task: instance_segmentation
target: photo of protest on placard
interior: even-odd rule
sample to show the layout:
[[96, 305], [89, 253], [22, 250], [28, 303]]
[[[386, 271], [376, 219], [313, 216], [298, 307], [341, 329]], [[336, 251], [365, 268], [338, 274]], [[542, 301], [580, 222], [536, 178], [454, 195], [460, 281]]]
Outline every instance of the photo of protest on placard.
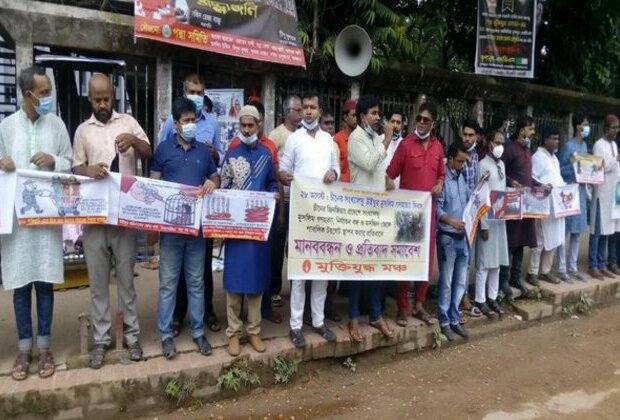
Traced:
[[484, 181], [477, 184], [469, 199], [464, 211], [463, 219], [465, 223], [465, 228], [470, 245], [473, 244], [480, 221], [490, 208], [491, 203], [488, 182]]
[[573, 167], [575, 172], [576, 180], [578, 183], [593, 184], [602, 184], [605, 178], [604, 173], [604, 165], [602, 157], [589, 154], [577, 153], [573, 155], [574, 159]]
[[523, 218], [545, 218], [549, 217], [551, 211], [550, 198], [550, 192], [545, 190], [543, 187], [530, 187], [524, 189], [523, 200]]
[[506, 220], [523, 219], [523, 190], [512, 190], [500, 191], [492, 190], [490, 193], [490, 198], [491, 206], [487, 214], [488, 219], [501, 219]]

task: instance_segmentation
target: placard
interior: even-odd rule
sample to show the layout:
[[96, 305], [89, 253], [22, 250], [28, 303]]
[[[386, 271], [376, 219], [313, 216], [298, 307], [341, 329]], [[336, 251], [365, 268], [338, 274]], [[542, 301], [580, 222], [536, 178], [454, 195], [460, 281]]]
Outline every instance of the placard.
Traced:
[[581, 214], [579, 188], [579, 184], [568, 184], [562, 187], [553, 187], [551, 195], [554, 218], [561, 218]]
[[490, 195], [491, 207], [487, 214], [487, 219], [494, 219], [509, 220], [522, 219], [523, 215], [522, 213], [523, 209], [523, 190], [508, 189], [504, 191], [491, 190]]
[[475, 239], [478, 226], [481, 219], [488, 211], [490, 207], [490, 193], [488, 183], [486, 180], [476, 185], [465, 208], [463, 218], [465, 223], [465, 227], [470, 245], [472, 245]]
[[604, 165], [602, 157], [590, 154], [581, 154], [578, 153], [574, 154], [575, 160], [573, 166], [575, 173], [577, 183], [594, 184], [603, 184], [605, 179], [604, 172]]
[[543, 219], [549, 217], [551, 212], [551, 204], [550, 191], [545, 190], [543, 187], [526, 187], [523, 191], [523, 218], [536, 218]]

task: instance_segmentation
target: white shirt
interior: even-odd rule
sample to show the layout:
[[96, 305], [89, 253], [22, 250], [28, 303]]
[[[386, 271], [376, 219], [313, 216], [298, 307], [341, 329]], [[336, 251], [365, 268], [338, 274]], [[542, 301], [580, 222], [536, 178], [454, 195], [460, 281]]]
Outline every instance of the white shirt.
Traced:
[[328, 170], [330, 169], [334, 170], [339, 178], [340, 174], [339, 162], [336, 153], [333, 140], [329, 134], [319, 128], [313, 137], [303, 128], [299, 128], [288, 138], [284, 146], [284, 150], [280, 159], [280, 170], [299, 176], [318, 179], [322, 180]]
[[[542, 184], [549, 184], [553, 187], [560, 187], [566, 184], [561, 175], [559, 162], [558, 158], [543, 147], [539, 147], [535, 154], [532, 157], [532, 177]], [[543, 239], [543, 245], [545, 250], [551, 250], [564, 243], [565, 235], [565, 222], [563, 218], [557, 219], [551, 216], [540, 221]]]
[[349, 136], [348, 147], [348, 157], [352, 183], [373, 186], [385, 186], [385, 168], [383, 164], [386, 157], [386, 150], [383, 144], [384, 135], [376, 135], [372, 138], [358, 125]]
[[[402, 135], [395, 140], [392, 140], [388, 147], [386, 151], [387, 155], [384, 161], [384, 168], [386, 171], [398, 147], [401, 143], [403, 139]], [[400, 181], [400, 176], [393, 180], [395, 184], [396, 189], [400, 188], [399, 187]]]

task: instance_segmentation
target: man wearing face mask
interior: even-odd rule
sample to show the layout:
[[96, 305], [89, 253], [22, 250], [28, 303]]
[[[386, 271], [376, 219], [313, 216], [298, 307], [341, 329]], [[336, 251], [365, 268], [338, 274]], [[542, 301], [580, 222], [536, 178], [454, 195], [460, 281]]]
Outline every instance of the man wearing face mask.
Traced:
[[475, 119], [468, 118], [464, 120], [460, 133], [460, 138], [467, 151], [467, 158], [463, 170], [463, 174], [468, 186], [472, 191], [476, 184], [480, 175], [478, 154], [475, 152], [478, 137], [480, 133], [480, 126]]
[[[497, 300], [499, 288], [499, 278], [500, 266], [507, 266], [509, 262], [506, 227], [505, 220], [489, 220], [485, 214], [480, 223], [480, 232], [476, 239], [476, 267], [475, 300], [474, 304], [480, 312], [490, 318], [505, 314]], [[488, 184], [490, 190], [505, 191], [506, 187], [505, 166], [501, 158], [504, 152], [505, 137], [501, 130], [492, 131], [487, 139], [488, 143], [486, 156], [480, 162], [480, 172], [484, 174], [488, 173]]]
[[[431, 232], [428, 274], [427, 281], [415, 281], [415, 306], [412, 315], [428, 325], [433, 325], [434, 321], [423, 305], [426, 300], [428, 289], [428, 281], [433, 270], [435, 245], [436, 213], [436, 200], [442, 193], [445, 174], [445, 167], [443, 159], [443, 148], [439, 140], [432, 133], [437, 113], [434, 105], [429, 102], [421, 104], [416, 117], [416, 126], [415, 131], [406, 137], [397, 149], [386, 172], [388, 177], [393, 180], [400, 177], [400, 188], [421, 191], [429, 191], [433, 197], [431, 224]], [[408, 290], [409, 286], [408, 282], [399, 282], [397, 290], [397, 324], [401, 326], [407, 326]]]
[[[320, 102], [318, 95], [315, 91], [308, 91], [303, 95], [302, 102], [303, 114], [302, 127], [288, 138], [281, 158], [279, 180], [288, 187], [296, 175], [318, 179], [328, 184], [337, 180], [340, 168], [332, 138], [319, 128]], [[305, 347], [306, 342], [302, 330], [305, 299], [305, 280], [292, 280], [290, 307], [291, 311], [289, 336], [294, 345], [299, 348]], [[328, 341], [336, 341], [336, 334], [325, 325], [324, 308], [328, 281], [313, 281], [311, 291], [312, 325], [315, 331]]]
[[[565, 230], [565, 221], [561, 218], [554, 218], [553, 214], [544, 219], [536, 219], [535, 224], [537, 239], [537, 247], [532, 249], [530, 255], [530, 262], [527, 277], [527, 282], [534, 285], [538, 285], [538, 279], [555, 284], [561, 282], [550, 274], [556, 248], [564, 242]], [[564, 186], [565, 183], [561, 175], [560, 164], [556, 156], [559, 146], [559, 131], [555, 126], [545, 130], [543, 137], [543, 145], [537, 149], [532, 158], [532, 178], [544, 186], [548, 194], [551, 192], [551, 188]]]
[[[532, 156], [529, 148], [532, 138], [535, 134], [535, 127], [534, 120], [529, 116], [523, 115], [518, 117], [515, 123], [515, 129], [513, 139], [506, 147], [502, 157], [506, 170], [506, 187], [518, 188], [540, 186], [532, 177]], [[502, 266], [500, 270], [500, 288], [508, 299], [512, 299], [512, 290], [509, 285], [521, 289], [522, 297], [527, 298], [531, 293], [521, 280], [521, 270], [524, 247], [536, 248], [537, 244], [534, 220], [528, 218], [520, 220], [510, 220], [506, 221], [510, 259], [510, 266]]]
[[[226, 291], [228, 328], [225, 330], [229, 340], [228, 351], [232, 357], [240, 354], [240, 336], [242, 332], [243, 323], [239, 317], [243, 298], [247, 300], [247, 327], [248, 341], [256, 352], [265, 352], [265, 346], [260, 337], [261, 323], [261, 303], [263, 291], [268, 290], [270, 278], [270, 243], [250, 240], [226, 239], [223, 286]], [[260, 116], [258, 111], [254, 106], [246, 105], [239, 110], [240, 133], [239, 137], [242, 144], [228, 151], [223, 162], [221, 172], [222, 188], [253, 191], [276, 192], [277, 188], [272, 152], [258, 140], [258, 135]]]
[[[112, 341], [110, 332], [112, 325], [110, 313], [109, 291], [110, 269], [110, 248], [115, 258], [115, 270], [121, 309], [124, 317], [124, 339], [129, 349], [130, 360], [137, 361], [142, 359], [142, 349], [138, 340], [140, 330], [137, 314], [137, 297], [134, 284], [135, 244], [135, 231], [127, 228], [109, 225], [84, 225], [83, 242], [88, 272], [91, 297], [91, 319], [95, 344], [90, 354], [89, 366], [94, 369], [100, 368], [103, 364], [105, 353]], [[82, 175], [97, 179], [104, 179], [110, 170], [118, 170], [121, 174], [136, 175], [136, 158], [149, 159], [153, 153], [145, 132], [134, 118], [127, 114], [120, 114], [112, 109], [115, 98], [113, 86], [109, 78], [102, 73], [95, 73], [89, 81], [89, 100], [92, 110], [92, 116], [77, 128], [73, 144], [73, 172], [78, 175]]]
[[[403, 120], [404, 114], [402, 110], [398, 109], [393, 109], [388, 112], [387, 117], [389, 121], [393, 128], [392, 136], [392, 140], [389, 145], [386, 152], [387, 154], [385, 159], [383, 163], [385, 168], [388, 167], [394, 155], [396, 150], [401, 143], [403, 139], [404, 131], [404, 125]], [[398, 177], [392, 181], [394, 181], [395, 188], [399, 188], [400, 184], [400, 178]]]
[[[393, 127], [389, 121], [385, 126], [385, 131], [383, 135], [378, 135], [376, 131], [380, 126], [381, 119], [378, 100], [369, 96], [363, 96], [358, 100], [356, 111], [358, 124], [349, 137], [348, 144], [348, 158], [351, 171], [351, 183], [390, 189], [394, 188], [393, 180], [386, 177], [383, 164], [387, 155], [386, 151], [392, 142]], [[383, 288], [383, 281], [354, 281], [348, 283], [349, 305], [349, 331], [353, 340], [360, 343], [365, 339], [359, 328], [360, 306], [363, 287], [367, 292], [369, 308], [369, 324], [373, 327], [378, 329], [388, 338], [393, 337], [393, 331], [382, 316]]]
[[[183, 92], [184, 96], [193, 102], [197, 111], [196, 124], [197, 128], [196, 141], [207, 145], [211, 153], [215, 163], [219, 164], [224, 152], [220, 140], [220, 129], [215, 116], [208, 107], [209, 103], [212, 109], [212, 103], [209, 98], [205, 96], [205, 81], [203, 77], [197, 74], [190, 74], [185, 77], [183, 88]], [[158, 139], [159, 143], [169, 140], [175, 141], [177, 131], [175, 122], [171, 114], [161, 127]]]
[[[558, 272], [561, 279], [568, 282], [573, 278], [579, 281], [585, 281], [584, 275], [578, 271], [577, 265], [580, 240], [580, 235], [587, 230], [587, 201], [586, 184], [580, 184], [579, 189], [581, 214], [573, 216], [566, 217], [565, 222], [565, 231], [568, 236], [567, 245], [561, 244], [558, 250]], [[586, 140], [590, 133], [589, 121], [587, 115], [581, 112], [574, 114], [572, 119], [573, 133], [573, 138], [568, 140], [563, 146], [560, 151], [559, 158], [562, 176], [566, 183], [576, 183], [576, 178], [573, 164], [575, 160], [575, 154], [579, 153], [588, 154]]]
[[[13, 301], [18, 337], [18, 352], [11, 376], [18, 381], [27, 377], [32, 359], [33, 333], [31, 318], [32, 298], [32, 288], [36, 293], [37, 334], [36, 341], [39, 359], [37, 373], [43, 378], [51, 376], [55, 370], [54, 358], [50, 349], [54, 299], [53, 284], [64, 282], [64, 273], [62, 243], [62, 226], [21, 226], [14, 224], [12, 234], [2, 235], [0, 247], [2, 259], [2, 281], [5, 290], [13, 290]], [[69, 172], [71, 165], [71, 146], [66, 127], [60, 118], [50, 113], [53, 103], [52, 86], [43, 68], [35, 66], [23, 70], [17, 79], [24, 100], [20, 109], [0, 122], [0, 170], [11, 172], [17, 169], [29, 169], [39, 171]]]
[[[211, 354], [211, 347], [204, 334], [204, 319], [205, 311], [203, 271], [212, 267], [205, 267], [206, 240], [200, 235], [196, 236], [172, 233], [160, 233], [160, 250], [158, 320], [163, 355], [168, 359], [174, 358], [176, 351], [173, 340], [173, 317], [180, 274], [184, 272], [188, 299], [192, 338], [201, 354], [206, 355]], [[220, 180], [216, 166], [207, 147], [196, 140], [197, 129], [195, 107], [191, 100], [183, 97], [173, 101], [172, 113], [177, 133], [176, 140], [159, 143], [151, 162], [151, 178], [197, 187], [201, 187], [201, 194], [210, 194], [219, 186]]]
[[340, 153], [339, 154], [341, 175], [340, 180], [342, 182], [350, 182], [350, 172], [348, 160], [348, 142], [350, 134], [357, 127], [356, 108], [356, 101], [351, 99], [344, 101], [342, 109], [343, 123], [342, 128], [334, 135], [333, 140], [337, 145]]

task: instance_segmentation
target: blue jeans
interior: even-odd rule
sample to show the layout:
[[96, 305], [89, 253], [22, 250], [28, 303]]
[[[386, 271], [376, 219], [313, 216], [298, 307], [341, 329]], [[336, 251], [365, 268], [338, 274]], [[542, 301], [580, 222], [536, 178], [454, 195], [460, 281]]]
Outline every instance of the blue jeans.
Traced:
[[600, 234], [601, 227], [600, 212], [600, 204], [597, 200], [596, 207], [596, 213], [594, 234], [590, 234], [589, 241], [589, 245], [588, 264], [590, 269], [602, 269], [606, 268], [606, 262], [605, 253], [608, 247], [608, 236]]
[[439, 268], [440, 274], [438, 288], [438, 315], [440, 326], [446, 326], [450, 324], [455, 325], [459, 323], [460, 317], [458, 308], [465, 291], [467, 279], [466, 280], [469, 261], [469, 248], [466, 237], [459, 238], [447, 235], [440, 232], [438, 235], [437, 245]]
[[353, 281], [348, 283], [348, 307], [350, 319], [356, 319], [360, 317], [360, 306], [363, 288], [365, 288], [367, 293], [369, 310], [369, 318], [370, 322], [377, 322], [382, 316], [383, 292], [383, 281]]
[[31, 350], [33, 346], [33, 334], [31, 314], [32, 298], [32, 290], [33, 284], [36, 292], [37, 322], [37, 348], [49, 348], [51, 341], [51, 327], [53, 315], [54, 296], [53, 291], [53, 284], [42, 282], [33, 282], [14, 290], [13, 296], [13, 300], [18, 336], [18, 349], [21, 351]]
[[169, 233], [162, 233], [160, 237], [160, 252], [158, 318], [158, 326], [162, 341], [168, 338], [172, 338], [173, 326], [173, 316], [175, 309], [177, 289], [181, 272], [183, 271], [185, 278], [189, 308], [189, 317], [192, 338], [196, 338], [204, 335], [204, 315], [205, 311], [204, 282], [203, 277], [205, 266], [205, 260], [206, 240], [201, 237]]

